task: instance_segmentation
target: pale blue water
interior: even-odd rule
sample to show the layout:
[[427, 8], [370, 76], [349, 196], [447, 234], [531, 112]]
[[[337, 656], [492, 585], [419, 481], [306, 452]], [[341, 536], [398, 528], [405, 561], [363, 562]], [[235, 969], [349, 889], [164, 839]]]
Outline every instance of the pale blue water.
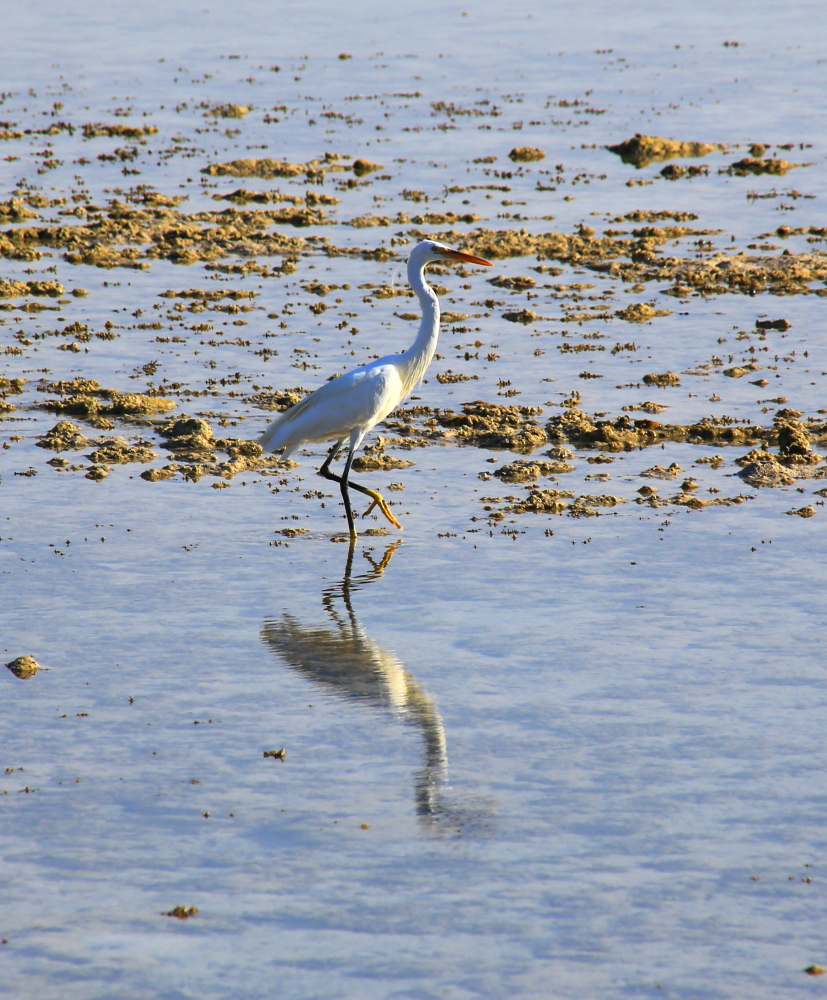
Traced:
[[[745, 490], [728, 449], [721, 469], [691, 464], [722, 449], [670, 444], [560, 476], [559, 488], [618, 494], [628, 501], [598, 519], [516, 516], [489, 530], [479, 497], [523, 492], [479, 477], [489, 452], [449, 445], [402, 453], [417, 464], [372, 482], [397, 482], [402, 538], [361, 536], [348, 587], [338, 504], [302, 496], [320, 486], [309, 454], [276, 496], [250, 473], [215, 491], [213, 481], [142, 483], [137, 465], [116, 467], [102, 484], [51, 469], [34, 439], [57, 419], [37, 409], [33, 380], [84, 374], [121, 389], [143, 389], [135, 367], [158, 359], [158, 375], [197, 386], [242, 371], [242, 384], [311, 385], [369, 353], [407, 344], [415, 326], [393, 316], [401, 300], [363, 303], [360, 283], [402, 279], [401, 263], [304, 256], [290, 281], [232, 277], [227, 286], [258, 289], [263, 307], [221, 335], [255, 340], [272, 327], [279, 354], [266, 363], [243, 346], [171, 345], [131, 326], [137, 307], [148, 321], [160, 290], [205, 286], [211, 273], [155, 260], [147, 272], [69, 266], [57, 255], [32, 264], [3, 260], [0, 277], [56, 277], [91, 294], [61, 306], [64, 322], [117, 323], [120, 339], [90, 342], [90, 354], [59, 353], [49, 338], [3, 359], [1, 374], [29, 378], [20, 409], [2, 424], [0, 515], [4, 661], [27, 652], [49, 669], [26, 681], [0, 676], [0, 940], [0, 995], [18, 998], [363, 998], [788, 997], [821, 988], [801, 970], [825, 959], [825, 514], [813, 480], [780, 490]], [[370, 212], [476, 211], [490, 228], [571, 229], [638, 208], [696, 211], [722, 247], [742, 247], [780, 225], [824, 226], [824, 19], [819, 5], [556, 5], [419, 5], [417, 9], [209, 3], [209, 13], [183, 5], [34, 5], [6, 13], [3, 117], [32, 126], [60, 99], [66, 121], [133, 121], [150, 111], [158, 151], [179, 134], [203, 152], [162, 163], [143, 156], [135, 178], [95, 159], [120, 141], [53, 136], [59, 168], [36, 174], [43, 136], [3, 144], [2, 200], [25, 178], [50, 197], [70, 193], [77, 172], [98, 204], [134, 182], [189, 195], [184, 211], [227, 206], [208, 196], [242, 187], [305, 193], [289, 183], [213, 177], [199, 194], [200, 167], [223, 159], [270, 155], [303, 163], [329, 149], [379, 161], [392, 179], [344, 193], [330, 216], [339, 222]], [[454, 407], [471, 398], [544, 406], [579, 388], [589, 413], [657, 398], [671, 421], [724, 413], [769, 424], [779, 393], [810, 415], [825, 407], [822, 297], [723, 296], [686, 303], [567, 268], [551, 281], [616, 288], [615, 303], [650, 300], [675, 312], [641, 328], [613, 321], [600, 354], [559, 354], [559, 304], [541, 297], [531, 308], [555, 318], [525, 329], [493, 315], [468, 321], [480, 331], [445, 336], [421, 402]], [[743, 146], [708, 158], [710, 177], [629, 188], [627, 179], [655, 179], [660, 163], [636, 172], [600, 148], [637, 131]], [[683, 370], [758, 342], [735, 342], [762, 314], [791, 320], [790, 332], [767, 335], [766, 389], [718, 375], [684, 377], [681, 389], [635, 388], [643, 371]], [[649, 509], [633, 503], [645, 467], [674, 461], [720, 495], [757, 494], [739, 507]], [[731, 178], [716, 171], [756, 141], [813, 144], [780, 155], [815, 164], [778, 178]], [[505, 154], [514, 144], [541, 145], [548, 155], [494, 201], [480, 191], [444, 195], [449, 186], [500, 182], [472, 160], [497, 154], [492, 170], [513, 170]], [[222, 392], [178, 407], [242, 418], [233, 432], [254, 438], [269, 416]], [[406, 225], [358, 229], [339, 225], [295, 231], [349, 246], [385, 244]], [[462, 312], [493, 293], [483, 274], [441, 276]], [[487, 100], [504, 108], [499, 118], [457, 115], [447, 131], [429, 102]], [[601, 110], [586, 126], [554, 126], [545, 101], [585, 99]], [[317, 320], [299, 288], [310, 279], [351, 285]], [[250, 115], [206, 134], [201, 102], [253, 103]], [[11, 313], [0, 337], [56, 327], [58, 312]], [[501, 355], [495, 366], [461, 361], [452, 345], [478, 338]], [[304, 105], [363, 118], [308, 126]], [[432, 375], [449, 367], [480, 375], [474, 382], [440, 386]], [[355, 348], [336, 330], [339, 310], [357, 313]], [[535, 182], [560, 161], [567, 182], [538, 193]], [[264, 319], [297, 295], [285, 331]], [[263, 111], [283, 102], [292, 110], [278, 126], [262, 122]], [[292, 368], [295, 345], [318, 355], [307, 372]], [[526, 274], [534, 259], [498, 263], [497, 273]], [[177, 905], [199, 907], [187, 922], [161, 915]], [[816, 194], [748, 201], [746, 191]], [[635, 339], [637, 355], [609, 354], [613, 343]], [[403, 188], [426, 191], [427, 204], [402, 199]], [[500, 399], [498, 381], [510, 381], [520, 396]], [[273, 531], [295, 525], [309, 532], [289, 540]], [[577, 379], [592, 358], [602, 380]], [[812, 519], [784, 514], [813, 503]], [[802, 251], [804, 236], [775, 243]], [[261, 755], [284, 746], [284, 761]]]

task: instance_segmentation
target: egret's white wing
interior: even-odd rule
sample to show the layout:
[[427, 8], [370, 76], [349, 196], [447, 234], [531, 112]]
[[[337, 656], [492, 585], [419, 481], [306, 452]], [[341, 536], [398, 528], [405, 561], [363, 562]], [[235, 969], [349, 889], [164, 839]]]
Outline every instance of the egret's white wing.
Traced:
[[398, 404], [403, 392], [403, 384], [398, 371], [390, 357], [381, 359], [347, 373], [323, 385], [297, 404], [277, 417], [259, 440], [263, 447], [272, 450], [298, 447], [301, 443], [348, 438], [354, 430], [367, 431], [388, 414]]

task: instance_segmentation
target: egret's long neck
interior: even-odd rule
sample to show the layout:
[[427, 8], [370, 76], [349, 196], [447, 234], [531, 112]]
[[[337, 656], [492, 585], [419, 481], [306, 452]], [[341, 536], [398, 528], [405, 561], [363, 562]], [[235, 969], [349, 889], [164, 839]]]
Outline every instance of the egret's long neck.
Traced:
[[419, 330], [413, 345], [401, 355], [404, 375], [405, 393], [409, 392], [423, 376], [432, 358], [436, 348], [439, 332], [440, 310], [437, 295], [424, 279], [425, 264], [414, 259], [416, 255], [412, 255], [408, 262], [407, 270], [409, 284], [418, 297], [423, 313]]

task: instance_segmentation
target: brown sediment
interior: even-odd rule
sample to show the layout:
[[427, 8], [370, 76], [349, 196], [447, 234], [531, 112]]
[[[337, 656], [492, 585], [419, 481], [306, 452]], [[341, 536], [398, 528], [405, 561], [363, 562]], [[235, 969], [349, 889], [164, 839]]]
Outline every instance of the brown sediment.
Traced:
[[236, 300], [259, 296], [259, 292], [252, 290], [204, 290], [196, 288], [179, 291], [169, 290], [159, 293], [159, 298], [174, 298], [195, 299], [208, 302], [219, 301], [224, 298], [229, 298]]
[[228, 103], [226, 104], [216, 104], [209, 107], [204, 112], [205, 117], [209, 116], [225, 118], [232, 118], [239, 119], [245, 117], [250, 111], [252, 107], [236, 104]]
[[91, 123], [83, 125], [83, 136], [87, 139], [97, 137], [114, 137], [134, 139], [139, 139], [146, 135], [157, 134], [158, 130], [157, 126], [132, 126], [120, 124], [110, 124]]
[[28, 294], [32, 295], [41, 296], [59, 297], [65, 293], [64, 287], [60, 282], [46, 280], [48, 281], [30, 281], [26, 282]]
[[722, 168], [719, 172], [741, 176], [766, 174], [783, 176], [790, 170], [796, 167], [812, 165], [792, 163], [783, 159], [746, 157], [730, 165], [726, 168]]
[[252, 202], [257, 204], [280, 203], [286, 202], [296, 206], [304, 205], [311, 209], [321, 205], [333, 206], [339, 204], [340, 199], [334, 196], [309, 190], [304, 196], [285, 194], [278, 191], [260, 192], [240, 188], [228, 194], [214, 194], [213, 199], [218, 201], [223, 200], [230, 201], [235, 204], [244, 205]]
[[230, 176], [242, 178], [255, 177], [266, 179], [272, 179], [277, 177], [288, 178], [297, 176], [305, 172], [307, 168], [301, 164], [291, 163], [287, 161], [279, 161], [268, 158], [261, 159], [239, 159], [223, 163], [212, 164], [202, 169], [201, 173], [211, 176]]
[[537, 314], [532, 310], [528, 309], [522, 309], [522, 310], [503, 313], [503, 318], [510, 322], [515, 322], [527, 325], [535, 322], [538, 318]]
[[[158, 433], [167, 440], [161, 446], [172, 452], [175, 462], [167, 465], [160, 470], [148, 470], [140, 476], [147, 481], [153, 482], [169, 478], [179, 472], [185, 480], [196, 482], [206, 474], [231, 479], [241, 472], [261, 472], [276, 469], [290, 469], [298, 464], [266, 453], [256, 441], [234, 438], [216, 438], [209, 423], [200, 418], [184, 418], [158, 427]], [[218, 462], [218, 451], [227, 454], [227, 461]]]
[[[321, 209], [310, 207], [324, 200], [307, 196], [304, 204], [276, 210], [246, 210], [231, 208], [221, 211], [184, 214], [167, 205], [174, 200], [146, 191], [127, 197], [133, 204], [112, 200], [104, 217], [95, 217], [83, 225], [20, 226], [0, 234], [0, 255], [14, 260], [38, 260], [41, 246], [64, 248], [66, 261], [105, 267], [145, 268], [158, 257], [182, 264], [216, 260], [229, 254], [282, 256], [282, 272], [307, 247], [306, 241], [268, 230], [272, 225], [306, 226], [330, 223]], [[827, 254], [815, 252], [764, 257], [717, 253], [703, 259], [662, 256], [658, 249], [664, 242], [691, 235], [711, 235], [712, 230], [693, 230], [683, 226], [643, 226], [628, 238], [596, 237], [590, 227], [580, 227], [575, 235], [552, 232], [536, 234], [523, 230], [425, 231], [415, 228], [407, 231], [412, 238], [436, 238], [448, 243], [461, 243], [467, 251], [492, 259], [529, 255], [580, 266], [631, 282], [659, 281], [673, 284], [666, 292], [676, 296], [734, 293], [813, 294], [822, 292], [808, 287], [812, 282], [827, 281]], [[395, 254], [390, 247], [338, 247], [324, 240], [320, 249], [329, 256], [354, 256], [385, 261]], [[665, 212], [636, 212], [629, 215], [630, 219], [691, 218], [691, 213]], [[800, 232], [782, 225], [776, 232], [782, 238]], [[449, 222], [472, 219], [447, 213], [438, 217]], [[233, 161], [233, 163], [267, 165], [281, 161]], [[800, 230], [818, 236], [824, 230], [811, 227]], [[397, 221], [373, 217], [380, 225]], [[241, 274], [249, 268], [238, 264]]]
[[515, 162], [525, 162], [538, 161], [545, 158], [545, 151], [537, 147], [523, 146], [513, 148], [508, 154], [509, 158]]
[[[779, 449], [779, 461], [788, 466], [810, 466], [815, 465], [822, 460], [822, 456], [812, 450], [809, 429], [797, 419], [803, 414], [793, 409], [785, 408], [777, 412], [775, 419], [775, 428], [777, 432], [777, 442]], [[822, 424], [820, 429], [823, 433], [826, 425]]]
[[481, 217], [472, 213], [468, 213], [460, 215], [452, 212], [442, 213], [431, 213], [411, 217], [399, 211], [395, 217], [387, 216], [378, 216], [370, 213], [347, 220], [343, 224], [357, 229], [406, 225], [410, 223], [417, 225], [454, 225], [460, 222], [468, 224], [479, 221]]
[[265, 453], [263, 448], [257, 442], [240, 439], [216, 439], [216, 446], [228, 455], [227, 461], [211, 466], [202, 467], [206, 473], [220, 476], [226, 479], [231, 479], [240, 472], [258, 472], [275, 469], [287, 469], [295, 467], [299, 464], [288, 459], [284, 460], [275, 455]]
[[97, 381], [78, 378], [73, 380], [56, 382], [38, 387], [39, 391], [56, 394], [56, 398], [51, 398], [39, 404], [41, 408], [61, 413], [63, 412], [86, 417], [104, 417], [111, 416], [132, 417], [164, 412], [176, 406], [175, 402], [164, 397], [125, 392], [100, 387]]
[[[799, 420], [800, 412], [792, 409], [778, 410], [772, 427], [761, 427], [727, 417], [706, 417], [692, 424], [668, 424], [649, 419], [634, 420], [625, 414], [612, 419], [592, 418], [574, 405], [550, 417], [544, 430], [536, 419], [542, 408], [509, 406], [477, 400], [463, 404], [462, 413], [419, 405], [397, 410], [381, 426], [400, 436], [392, 439], [379, 437], [354, 464], [354, 469], [387, 471], [408, 464], [384, 455], [385, 446], [408, 449], [450, 440], [487, 449], [502, 449], [527, 455], [549, 441], [557, 445], [546, 454], [553, 462], [532, 459], [510, 463], [493, 472], [502, 482], [531, 482], [539, 476], [564, 474], [573, 470], [571, 451], [561, 445], [568, 443], [581, 450], [600, 450], [597, 456], [587, 456], [588, 463], [612, 461], [611, 453], [636, 450], [670, 441], [701, 445], [751, 446], [760, 444], [735, 462], [749, 467], [741, 476], [752, 485], [776, 485], [802, 478], [827, 478], [827, 466], [815, 470], [822, 456], [812, 447], [819, 442], [827, 450], [827, 421]], [[224, 475], [242, 471], [295, 465], [259, 455], [255, 443], [215, 439], [207, 422], [198, 420], [181, 420], [159, 431], [169, 439], [166, 446], [184, 461], [205, 463], [185, 471], [185, 477], [196, 478], [206, 473]], [[656, 465], [639, 474], [651, 478], [674, 479], [684, 470], [674, 462], [667, 468]], [[215, 450], [227, 450], [233, 460], [220, 466], [215, 464]], [[697, 458], [698, 464], [722, 465], [722, 455]], [[295, 400], [305, 391], [299, 387], [276, 396], [286, 403], [289, 392]], [[688, 480], [683, 487], [686, 494], [697, 485]], [[768, 446], [778, 446], [777, 456], [765, 451]], [[479, 478], [490, 479], [492, 473], [485, 472]], [[655, 404], [641, 404], [659, 409]]]
[[131, 446], [124, 438], [116, 437], [102, 440], [98, 443], [98, 447], [88, 456], [94, 463], [111, 464], [146, 463], [152, 461], [157, 457], [157, 453], [143, 443]]
[[567, 515], [573, 517], [592, 517], [598, 515], [598, 511], [592, 508], [607, 507], [614, 507], [619, 504], [628, 502], [623, 498], [607, 494], [602, 495], [584, 495], [578, 496], [568, 508]]
[[40, 447], [55, 451], [81, 450], [95, 443], [92, 439], [87, 438], [77, 426], [69, 421], [60, 421], [35, 443]]
[[141, 478], [149, 482], [155, 482], [173, 478], [180, 468], [179, 464], [170, 464], [158, 469], [154, 469], [146, 470], [140, 474]]
[[[656, 403], [652, 401], [645, 401], [639, 404], [632, 404], [621, 407], [624, 412], [642, 411], [651, 414], [659, 414], [669, 408], [665, 405]], [[667, 375], [676, 373], [666, 373]]]
[[709, 171], [707, 166], [696, 166], [692, 165], [685, 167], [675, 164], [669, 164], [661, 169], [660, 175], [667, 179], [673, 181], [685, 177], [708, 176]]
[[651, 373], [644, 375], [642, 381], [647, 385], [651, 385], [663, 387], [670, 386], [679, 386], [681, 383], [680, 377], [676, 372], [668, 371], [669, 372], [657, 374]]
[[498, 275], [492, 278], [487, 279], [488, 283], [498, 287], [506, 288], [512, 290], [522, 291], [536, 287], [536, 279], [526, 276], [512, 276]]
[[11, 198], [4, 202], [0, 200], [0, 222], [11, 222], [15, 223], [31, 219], [38, 218], [38, 213], [29, 208], [21, 198]]
[[[571, 504], [564, 503], [561, 497], [574, 497], [572, 491], [532, 490], [526, 499], [503, 508], [508, 514], [539, 513], [563, 514], [577, 518], [599, 516], [599, 508], [612, 508], [629, 501], [623, 498], [607, 494], [578, 496]], [[638, 492], [642, 494], [635, 502], [655, 509], [667, 505], [684, 506], [691, 509], [702, 509], [709, 506], [735, 506], [753, 498], [750, 494], [704, 500], [698, 497], [688, 489], [684, 489], [678, 494], [669, 498], [659, 498], [655, 488], [643, 487]], [[500, 518], [503, 513], [494, 511], [489, 507], [489, 518]], [[495, 501], [500, 498], [483, 498]]]
[[779, 445], [779, 460], [788, 465], [811, 466], [820, 461], [820, 456], [812, 450], [812, 444], [822, 442], [827, 446], [827, 422], [811, 420], [804, 423], [798, 420], [798, 411], [781, 410], [775, 415], [773, 428], [739, 422], [729, 417], [706, 417], [692, 424], [668, 424], [646, 419], [634, 420], [625, 415], [612, 419], [593, 419], [576, 407], [571, 407], [562, 413], [552, 416], [546, 426], [550, 440], [558, 443], [570, 442], [579, 448], [593, 448], [611, 452], [641, 448], [671, 440], [699, 444], [753, 445], [760, 442]]
[[568, 473], [574, 470], [575, 466], [565, 462], [546, 462], [530, 460], [518, 460], [494, 470], [493, 475], [505, 483], [522, 483], [534, 481], [542, 476], [549, 476]]
[[790, 485], [795, 481], [796, 475], [778, 462], [771, 456], [764, 460], [748, 463], [737, 475], [750, 485], [756, 487], [773, 487]]
[[676, 222], [696, 221], [700, 217], [695, 213], [687, 211], [650, 210], [637, 209], [633, 211], [620, 216], [615, 217], [610, 221], [615, 224], [628, 221], [633, 222], [646, 222], [663, 221], [670, 219]]
[[358, 472], [387, 471], [404, 468], [414, 465], [412, 461], [401, 459], [385, 454], [379, 455], [364, 455], [356, 457], [352, 464], [352, 468]]
[[673, 497], [651, 503], [650, 506], [660, 506], [667, 504], [685, 506], [691, 509], [701, 509], [711, 506], [730, 506], [739, 505], [745, 501], [755, 497], [743, 494], [732, 497], [724, 497], [709, 499], [703, 499], [688, 491], [684, 491]]
[[[754, 295], [766, 291], [772, 294], [827, 294], [827, 290], [809, 288], [812, 282], [827, 282], [827, 254], [819, 252], [785, 253], [773, 257], [749, 256], [742, 252], [731, 254], [716, 252], [705, 258], [685, 258], [661, 255], [657, 249], [667, 241], [689, 235], [711, 235], [718, 230], [692, 230], [685, 227], [644, 227], [634, 231], [630, 239], [550, 232], [537, 234], [522, 230], [499, 230], [477, 229], [468, 234], [452, 230], [430, 233], [414, 229], [408, 232], [412, 238], [436, 238], [448, 243], [462, 242], [467, 251], [490, 259], [534, 255], [540, 260], [551, 259], [601, 272], [628, 282], [671, 282], [673, 286], [664, 293], [682, 297], [695, 294], [707, 295], [730, 293]], [[782, 238], [800, 232], [781, 226], [776, 233]], [[808, 227], [800, 231], [820, 235], [827, 231], [819, 227]], [[323, 250], [332, 256], [344, 252], [326, 245]]]
[[623, 309], [615, 312], [615, 316], [629, 322], [635, 322], [639, 323], [646, 322], [657, 316], [664, 316], [672, 314], [670, 310], [659, 310], [647, 303], [643, 302], [632, 303]]
[[441, 384], [452, 384], [466, 381], [479, 379], [479, 375], [473, 375], [469, 376], [461, 373], [455, 373], [450, 369], [443, 373], [438, 373], [436, 376], [437, 381]]
[[14, 298], [28, 295], [58, 297], [65, 294], [65, 287], [58, 281], [30, 281], [24, 282], [0, 279], [0, 298]]
[[0, 298], [8, 298], [21, 297], [28, 294], [28, 288], [26, 283], [15, 280], [0, 279]]
[[463, 404], [462, 414], [445, 411], [432, 417], [435, 423], [448, 431], [451, 436], [462, 442], [485, 448], [496, 449], [507, 449], [519, 453], [528, 454], [547, 442], [547, 435], [534, 417], [542, 413], [542, 408], [509, 406], [477, 400]]
[[384, 216], [378, 216], [371, 214], [366, 214], [347, 221], [343, 223], [357, 229], [370, 228], [379, 226], [386, 227], [395, 224], [402, 224], [398, 217], [396, 220], [390, 217]]
[[641, 472], [641, 476], [666, 480], [672, 480], [676, 478], [678, 474], [685, 470], [674, 461], [669, 467], [665, 468], [657, 464]]
[[405, 219], [405, 223], [409, 222], [416, 226], [425, 225], [453, 225], [459, 222], [467, 224], [471, 224], [480, 220], [480, 216], [473, 213], [467, 213], [459, 214], [452, 212], [440, 213], [430, 212], [428, 213], [414, 216], [409, 219]]
[[808, 505], [798, 509], [792, 509], [785, 512], [789, 515], [796, 515], [803, 518], [808, 518], [814, 516], [816, 512], [814, 507]]
[[162, 447], [174, 453], [175, 457], [181, 460], [194, 462], [215, 461], [218, 443], [214, 436], [212, 428], [207, 421], [195, 418], [185, 418], [158, 427], [158, 433], [166, 439]]
[[304, 247], [304, 241], [276, 232], [265, 232], [273, 225], [305, 226], [322, 224], [327, 221], [322, 210], [303, 206], [270, 210], [245, 210], [230, 208], [224, 210], [184, 214], [172, 208], [136, 207], [113, 199], [106, 216], [77, 226], [23, 226], [0, 234], [0, 255], [13, 259], [36, 260], [41, 255], [38, 246], [62, 247], [66, 252], [64, 256], [69, 263], [112, 267], [123, 266], [144, 269], [153, 258], [165, 258], [178, 263], [192, 263], [198, 260], [213, 260], [229, 253], [296, 256]]
[[564, 498], [573, 498], [575, 494], [571, 491], [562, 491], [551, 489], [545, 490], [532, 490], [525, 499], [515, 504], [510, 505], [504, 508], [509, 513], [545, 513], [560, 514], [569, 508], [569, 504], [564, 502]]
[[698, 142], [683, 142], [655, 136], [649, 136], [638, 133], [628, 140], [605, 148], [621, 157], [622, 162], [633, 165], [640, 169], [654, 162], [685, 157], [697, 158], [725, 148], [719, 144], [710, 144]]
[[127, 200], [132, 203], [141, 204], [148, 208], [174, 208], [188, 199], [189, 195], [166, 195], [151, 189], [146, 185], [139, 185], [135, 191], [127, 196]]
[[5, 664], [8, 669], [19, 679], [27, 679], [35, 675], [41, 669], [41, 665], [31, 655], [23, 655]]
[[298, 403], [309, 391], [300, 386], [274, 391], [261, 391], [245, 398], [245, 402], [263, 410], [274, 411], [283, 411]]
[[774, 455], [761, 448], [753, 448], [746, 454], [738, 458], [734, 459], [735, 464], [744, 467], [748, 466], [753, 463], [761, 463], [774, 460]]
[[383, 169], [382, 165], [374, 163], [364, 158], [358, 158], [352, 162], [351, 170], [359, 177], [363, 176], [369, 173]]

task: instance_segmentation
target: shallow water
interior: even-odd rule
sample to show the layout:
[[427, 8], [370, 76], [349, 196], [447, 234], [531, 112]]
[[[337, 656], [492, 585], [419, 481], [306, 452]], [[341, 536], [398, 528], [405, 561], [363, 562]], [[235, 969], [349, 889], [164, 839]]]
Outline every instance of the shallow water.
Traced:
[[[36, 6], [9, 15], [1, 117], [20, 132], [65, 120], [76, 130], [2, 140], [0, 197], [69, 199], [2, 228], [90, 224], [98, 213], [59, 217], [59, 211], [134, 197], [137, 184], [185, 198], [180, 213], [224, 211], [232, 190], [337, 196], [324, 224], [268, 229], [308, 241], [293, 254], [252, 254], [241, 245], [188, 265], [142, 255], [143, 269], [67, 263], [63, 246], [38, 245], [39, 259], [2, 259], [2, 279], [61, 281], [64, 296], [2, 299], [0, 376], [27, 380], [0, 426], [0, 568], [4, 585], [3, 660], [33, 654], [44, 669], [25, 681], [2, 671], [0, 996], [51, 998], [399, 998], [799, 996], [819, 987], [802, 969], [825, 960], [824, 628], [827, 542], [819, 478], [758, 490], [733, 477], [746, 447], [671, 441], [638, 452], [575, 448], [574, 471], [531, 485], [623, 499], [596, 517], [506, 512], [527, 489], [490, 476], [520, 456], [441, 437], [428, 447], [387, 451], [415, 465], [364, 476], [391, 499], [405, 531], [362, 536], [349, 562], [339, 501], [314, 474], [325, 449], [308, 447], [293, 470], [147, 482], [139, 474], [170, 462], [156, 418], [113, 418], [110, 430], [69, 414], [87, 436], [149, 440], [158, 459], [114, 466], [100, 483], [87, 479], [89, 449], [59, 453], [78, 469], [56, 470], [36, 440], [63, 417], [43, 409], [39, 384], [83, 376], [124, 392], [158, 392], [223, 435], [255, 439], [272, 417], [251, 394], [323, 381], [330, 374], [411, 342], [410, 300], [369, 296], [365, 283], [404, 285], [404, 254], [415, 230], [572, 232], [642, 224], [610, 221], [635, 210], [694, 213], [712, 248], [690, 233], [661, 248], [675, 257], [819, 251], [821, 240], [776, 229], [825, 226], [824, 23], [818, 4], [675, 8], [569, 4], [544, 12], [522, 4], [392, 11], [354, 3], [347, 13], [321, 2], [263, 18], [260, 4]], [[495, 275], [535, 277], [529, 294], [487, 284], [490, 273], [440, 274], [443, 308], [470, 317], [448, 324], [418, 402], [458, 411], [470, 399], [543, 408], [542, 426], [576, 390], [583, 411], [615, 417], [646, 400], [668, 407], [657, 420], [686, 424], [710, 415], [769, 427], [782, 404], [818, 421], [826, 406], [823, 298], [815, 294], [662, 296], [668, 282], [635, 285], [586, 266], [517, 255], [496, 260]], [[638, 133], [728, 145], [703, 158], [669, 161], [708, 167], [708, 175], [664, 180], [661, 161], [637, 170], [603, 148]], [[201, 174], [210, 164], [261, 156], [305, 164], [329, 151], [383, 165], [347, 188], [350, 171], [272, 180]], [[757, 142], [799, 166], [782, 177], [718, 174]], [[190, 289], [255, 291], [250, 312], [224, 313], [159, 293]], [[703, 498], [749, 496], [737, 506], [635, 504], [644, 484], [668, 498], [688, 475]], [[83, 138], [84, 123], [155, 124], [146, 144], [118, 137]], [[476, 213], [476, 223], [398, 223], [399, 214]], [[637, 324], [614, 315], [632, 301], [672, 312]], [[722, 371], [757, 358], [766, 387]], [[514, 165], [507, 154], [516, 145], [544, 148], [545, 160]], [[116, 338], [50, 336], [77, 321], [104, 333]], [[643, 373], [681, 372], [681, 386], [645, 386]], [[242, 119], [204, 115], [219, 103], [252, 106]], [[675, 461], [682, 469], [674, 484], [640, 475]], [[598, 304], [606, 317], [578, 324], [566, 311]], [[529, 307], [541, 318], [526, 325], [504, 321], [502, 312]], [[759, 334], [756, 319], [784, 317], [791, 327]], [[209, 269], [254, 260], [269, 273]], [[320, 297], [302, 287], [315, 280], [342, 286]], [[363, 228], [345, 224], [370, 214], [392, 222]], [[199, 908], [187, 921], [165, 916], [176, 906]], [[133, 145], [134, 159], [98, 159]], [[437, 382], [450, 369], [468, 381]], [[814, 517], [786, 516], [810, 504]]]

